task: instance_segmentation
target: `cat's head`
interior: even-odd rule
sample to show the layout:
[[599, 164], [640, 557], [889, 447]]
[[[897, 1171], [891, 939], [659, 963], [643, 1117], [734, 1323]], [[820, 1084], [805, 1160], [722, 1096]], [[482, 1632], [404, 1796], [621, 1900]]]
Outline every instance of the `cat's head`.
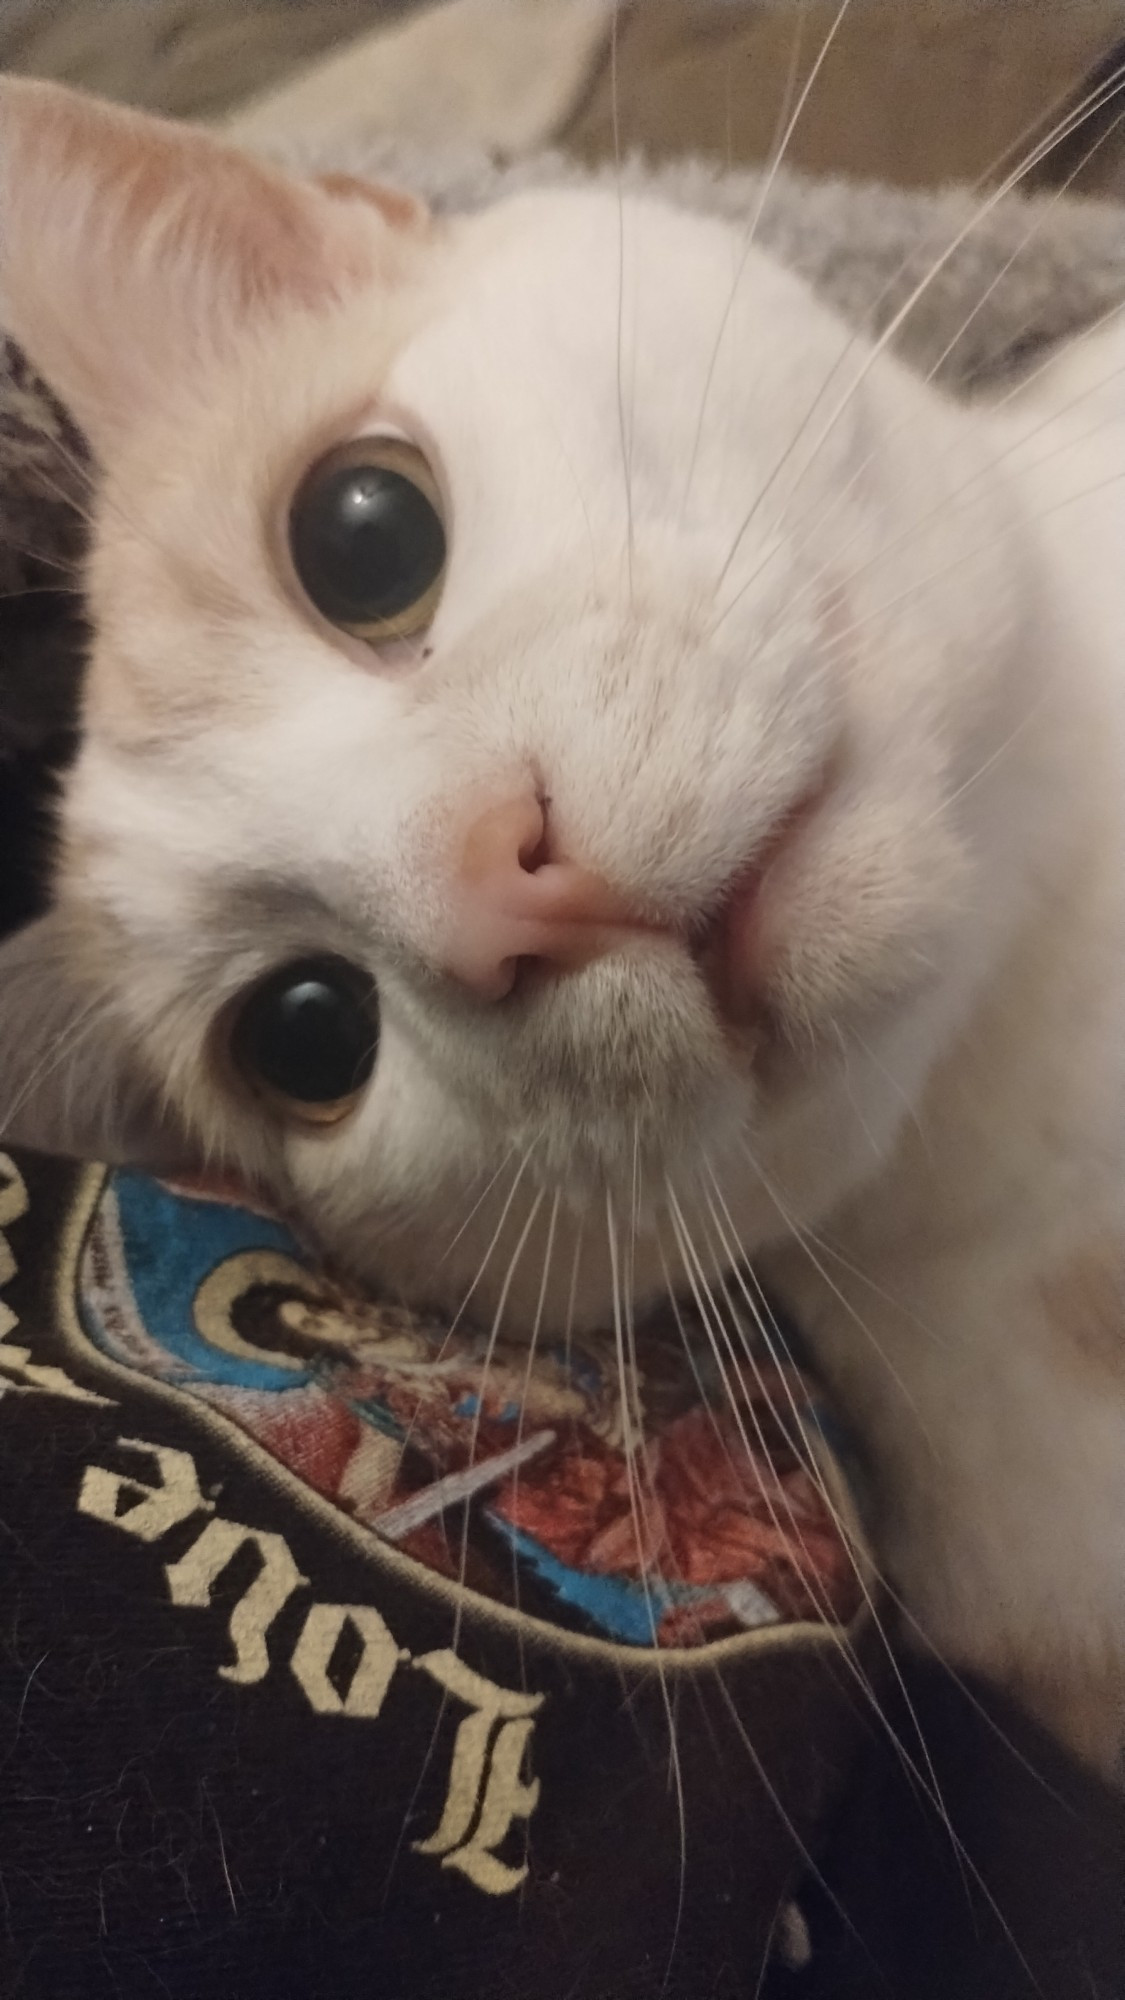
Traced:
[[[990, 875], [997, 800], [971, 781], [1007, 728], [1004, 684], [1018, 620], [1002, 505], [973, 455], [970, 427], [836, 321], [730, 226], [603, 186], [518, 193], [477, 215], [433, 219], [408, 198], [346, 182], [302, 183], [198, 135], [34, 84], [0, 89], [1, 315], [89, 438], [98, 466], [87, 586], [94, 624], [81, 755], [65, 789], [54, 914], [10, 947], [0, 1004], [0, 1124], [28, 1141], [210, 1161], [266, 1186], [350, 1263], [455, 1294], [500, 1228], [606, 1239], [605, 1215], [698, 1213], [705, 1194], [749, 1244], [818, 1211], [883, 1157], [979, 973], [1000, 889]], [[579, 1293], [601, 1296], [609, 1252], [593, 1249]]]

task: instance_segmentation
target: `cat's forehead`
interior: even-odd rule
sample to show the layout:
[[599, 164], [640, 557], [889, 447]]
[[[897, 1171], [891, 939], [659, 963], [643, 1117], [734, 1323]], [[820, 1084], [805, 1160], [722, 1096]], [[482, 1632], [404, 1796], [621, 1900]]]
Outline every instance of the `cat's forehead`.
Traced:
[[441, 250], [442, 269], [390, 363], [381, 388], [389, 406], [418, 421], [444, 460], [464, 527], [475, 502], [496, 523], [499, 509], [542, 548], [561, 535], [624, 533], [626, 512], [635, 520], [676, 521], [679, 532], [727, 530], [792, 444], [794, 425], [831, 372], [848, 336], [791, 275], [760, 254], [740, 229], [645, 196], [622, 196], [609, 184], [575, 190], [530, 192], [453, 225]]
[[795, 280], [758, 252], [747, 233], [719, 220], [682, 209], [651, 196], [619, 193], [609, 184], [568, 190], [542, 190], [516, 195], [481, 215], [462, 219], [451, 228], [439, 310], [420, 327], [402, 371], [412, 388], [425, 369], [437, 375], [471, 371], [477, 382], [503, 370], [513, 391], [522, 380], [550, 379], [634, 405], [641, 387], [659, 388], [670, 419], [681, 401], [695, 408], [707, 380], [723, 395], [747, 391], [764, 366], [792, 368], [795, 331], [803, 350], [823, 342], [827, 323]]
[[464, 310], [506, 321], [514, 338], [553, 336], [561, 347], [580, 329], [616, 334], [646, 324], [652, 331], [699, 328], [712, 343], [720, 328], [715, 312], [738, 306], [731, 290], [756, 254], [752, 244], [721, 219], [693, 213], [645, 192], [617, 193], [608, 182], [568, 189], [540, 189], [512, 195], [490, 209], [456, 220], [450, 231], [459, 300]]

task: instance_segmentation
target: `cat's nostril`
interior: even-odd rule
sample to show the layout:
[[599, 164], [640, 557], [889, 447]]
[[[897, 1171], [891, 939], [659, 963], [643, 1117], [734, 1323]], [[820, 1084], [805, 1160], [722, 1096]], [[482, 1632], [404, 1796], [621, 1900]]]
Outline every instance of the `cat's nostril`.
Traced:
[[527, 873], [534, 874], [552, 859], [549, 818], [550, 800], [540, 797], [536, 800], [540, 815], [538, 829], [530, 827], [519, 849], [519, 860], [521, 868]]
[[517, 872], [534, 873], [548, 858], [546, 817], [539, 799], [530, 793], [486, 808], [475, 818], [464, 837], [460, 865], [461, 883], [474, 884], [496, 880]]
[[463, 838], [443, 956], [443, 969], [482, 998], [501, 999], [513, 990], [520, 966], [533, 963], [547, 973], [573, 970], [620, 944], [625, 936], [649, 928], [599, 874], [558, 856], [554, 851], [546, 796], [528, 793], [489, 807], [477, 816]]

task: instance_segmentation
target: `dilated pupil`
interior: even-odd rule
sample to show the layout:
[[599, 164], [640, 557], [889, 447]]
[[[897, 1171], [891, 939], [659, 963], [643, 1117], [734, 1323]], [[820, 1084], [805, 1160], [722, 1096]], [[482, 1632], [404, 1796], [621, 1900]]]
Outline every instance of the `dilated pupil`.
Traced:
[[313, 603], [333, 623], [357, 625], [390, 620], [409, 610], [425, 595], [443, 569], [446, 545], [442, 522], [420, 486], [396, 470], [376, 465], [345, 465], [315, 473], [295, 501], [291, 523], [291, 546], [298, 577]]
[[243, 1073], [299, 1104], [330, 1105], [355, 1095], [368, 1081], [375, 1066], [378, 1038], [378, 1010], [374, 987], [363, 972], [342, 960], [317, 959], [282, 968], [253, 991], [241, 1012], [232, 1039], [233, 1054]]

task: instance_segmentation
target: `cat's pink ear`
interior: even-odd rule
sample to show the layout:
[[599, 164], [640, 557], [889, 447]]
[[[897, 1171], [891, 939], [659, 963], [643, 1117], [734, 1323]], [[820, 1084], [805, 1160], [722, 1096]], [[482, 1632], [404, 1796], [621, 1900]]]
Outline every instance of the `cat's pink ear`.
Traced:
[[115, 107], [55, 85], [7, 78], [0, 85], [0, 326], [11, 333], [99, 450], [111, 444], [114, 432], [218, 351], [254, 317], [291, 303], [316, 309], [367, 277], [380, 260], [379, 239], [402, 225], [387, 208], [291, 177], [200, 131]]
[[402, 230], [418, 230], [430, 220], [430, 212], [421, 198], [403, 189], [371, 181], [346, 172], [328, 171], [315, 175], [315, 184], [335, 198], [349, 201], [358, 200], [374, 208], [391, 227]]

